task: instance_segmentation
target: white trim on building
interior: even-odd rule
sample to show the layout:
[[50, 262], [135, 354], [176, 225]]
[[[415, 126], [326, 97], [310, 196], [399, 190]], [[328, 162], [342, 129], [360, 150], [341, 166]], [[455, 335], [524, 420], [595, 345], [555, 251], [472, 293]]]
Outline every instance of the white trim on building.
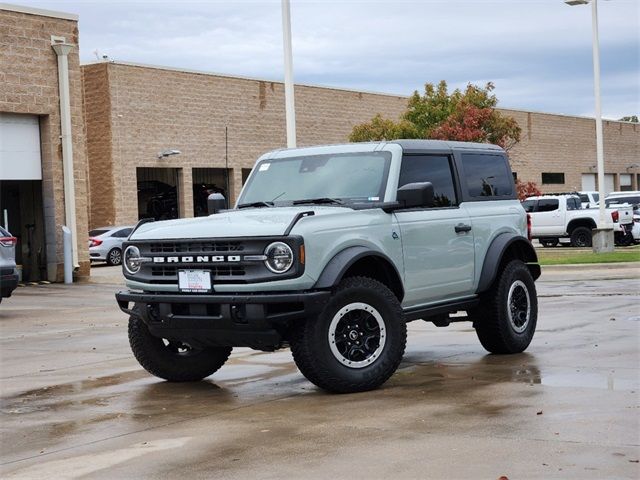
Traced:
[[61, 19], [74, 21], [78, 21], [79, 17], [77, 14], [74, 14], [43, 9], [11, 4], [4, 3], [0, 3], [0, 10], [10, 11], [27, 14]]

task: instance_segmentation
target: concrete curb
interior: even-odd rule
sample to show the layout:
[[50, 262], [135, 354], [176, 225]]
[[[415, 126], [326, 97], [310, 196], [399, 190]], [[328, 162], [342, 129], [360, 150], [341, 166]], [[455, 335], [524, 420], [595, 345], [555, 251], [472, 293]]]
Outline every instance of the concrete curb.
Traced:
[[540, 267], [544, 270], [575, 270], [598, 269], [614, 269], [637, 270], [640, 275], [640, 262], [615, 262], [613, 263], [595, 263], [573, 264], [549, 265], [543, 265]]

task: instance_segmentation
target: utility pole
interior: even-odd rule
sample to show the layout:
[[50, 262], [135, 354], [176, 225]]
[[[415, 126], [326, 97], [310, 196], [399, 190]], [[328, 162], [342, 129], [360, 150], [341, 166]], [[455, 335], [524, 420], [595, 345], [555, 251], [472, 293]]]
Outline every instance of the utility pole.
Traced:
[[285, 92], [285, 108], [286, 120], [287, 148], [296, 148], [296, 133], [295, 110], [293, 75], [292, 49], [291, 38], [290, 4], [289, 0], [282, 0], [282, 21], [284, 52], [284, 58], [285, 80], [284, 84]]

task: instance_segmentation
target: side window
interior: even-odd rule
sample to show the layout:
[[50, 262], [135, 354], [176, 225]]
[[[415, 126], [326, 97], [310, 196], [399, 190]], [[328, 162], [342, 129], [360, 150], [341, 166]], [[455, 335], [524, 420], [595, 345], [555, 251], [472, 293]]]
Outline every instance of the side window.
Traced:
[[529, 213], [534, 212], [536, 205], [537, 201], [535, 200], [526, 200], [521, 203], [525, 211], [525, 212]]
[[398, 186], [399, 188], [410, 183], [423, 182], [431, 182], [434, 189], [434, 195], [435, 207], [447, 207], [459, 205], [456, 196], [450, 159], [448, 156], [426, 155], [405, 155], [402, 160]]
[[567, 210], [577, 210], [581, 208], [581, 204], [579, 199], [577, 198], [573, 198], [573, 197], [567, 199]]
[[502, 155], [480, 154], [462, 154], [462, 163], [464, 170], [468, 193], [472, 197], [479, 199], [484, 199], [487, 197], [499, 197], [512, 196], [514, 193], [514, 181], [512, 176], [509, 172], [506, 158]]
[[122, 229], [118, 231], [117, 231], [111, 235], [112, 237], [121, 238], [127, 238], [131, 232], [133, 230], [130, 228], [125, 228], [127, 229]]
[[558, 210], [559, 206], [559, 202], [558, 199], [540, 199], [538, 202], [537, 212], [546, 212]]

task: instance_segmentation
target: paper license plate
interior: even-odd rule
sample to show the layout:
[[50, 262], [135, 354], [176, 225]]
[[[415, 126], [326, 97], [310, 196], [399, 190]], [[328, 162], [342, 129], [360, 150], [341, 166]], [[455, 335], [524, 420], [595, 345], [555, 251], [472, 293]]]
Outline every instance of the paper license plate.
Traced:
[[211, 291], [211, 275], [209, 270], [179, 270], [178, 275], [179, 290], [182, 292], [192, 293], [209, 292]]

